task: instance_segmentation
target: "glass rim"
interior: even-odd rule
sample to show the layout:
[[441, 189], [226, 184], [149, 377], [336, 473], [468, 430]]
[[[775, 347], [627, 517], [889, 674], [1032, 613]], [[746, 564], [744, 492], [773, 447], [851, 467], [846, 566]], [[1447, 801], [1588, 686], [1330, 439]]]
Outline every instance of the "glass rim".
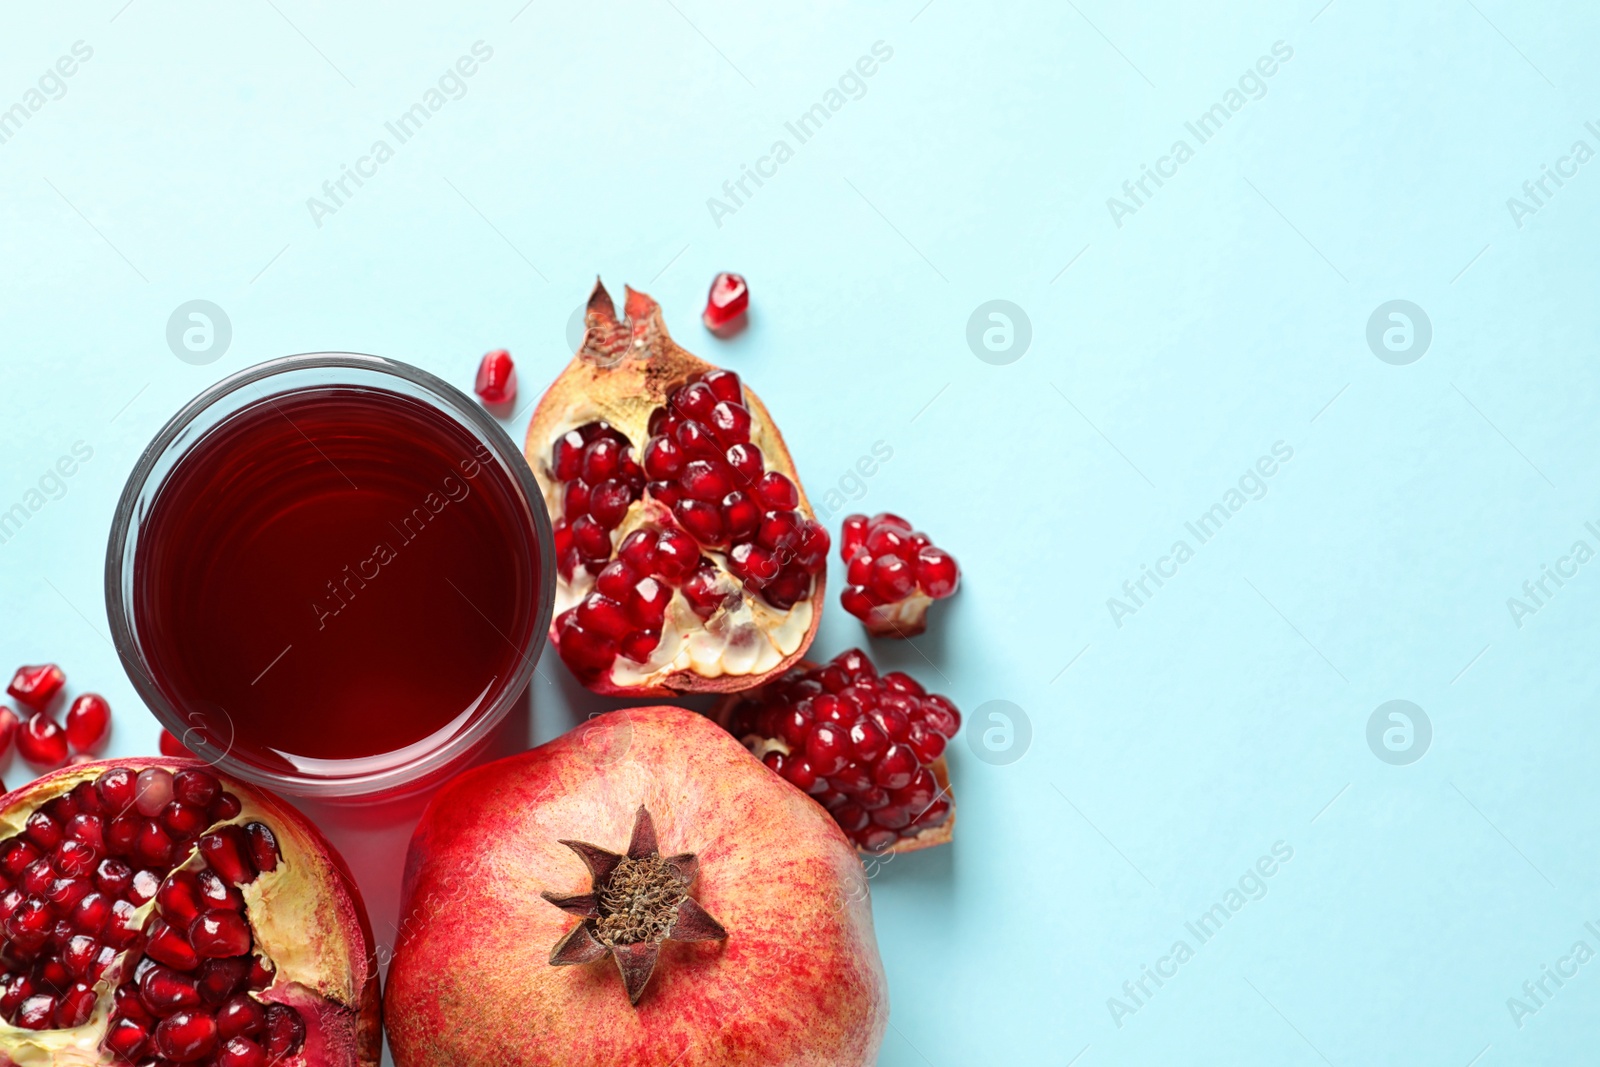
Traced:
[[398, 789], [422, 780], [478, 748], [501, 723], [529, 685], [547, 637], [553, 612], [555, 568], [553, 531], [544, 496], [523, 453], [500, 423], [461, 390], [425, 370], [390, 358], [356, 352], [309, 352], [273, 358], [237, 371], [208, 386], [171, 416], [144, 448], [128, 476], [112, 518], [104, 574], [104, 592], [113, 645], [133, 685], [161, 726], [181, 738], [190, 725], [145, 669], [135, 622], [122, 601], [124, 583], [132, 578], [132, 561], [125, 567], [127, 544], [140, 502], [163, 455], [211, 406], [247, 387], [290, 372], [322, 369], [366, 371], [399, 379], [432, 394], [419, 398], [483, 439], [494, 456], [528, 500], [536, 553], [536, 593], [529, 642], [510, 677], [483, 712], [465, 729], [434, 750], [405, 764], [336, 778], [275, 771], [232, 757], [228, 750], [206, 761], [224, 772], [257, 785], [296, 796], [321, 799], [354, 799]]

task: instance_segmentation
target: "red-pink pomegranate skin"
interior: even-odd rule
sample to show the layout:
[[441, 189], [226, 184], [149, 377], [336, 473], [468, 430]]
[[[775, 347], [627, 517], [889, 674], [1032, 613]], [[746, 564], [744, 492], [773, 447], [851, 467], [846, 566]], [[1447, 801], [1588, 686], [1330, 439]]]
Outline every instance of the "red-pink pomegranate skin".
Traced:
[[[550, 743], [465, 773], [442, 788], [420, 821], [406, 862], [401, 929], [386, 988], [388, 1034], [398, 1067], [711, 1067], [867, 1067], [875, 1062], [888, 1017], [887, 987], [875, 940], [864, 872], [853, 847], [826, 811], [776, 776], [710, 719], [679, 707], [645, 707], [610, 712]], [[541, 898], [541, 891], [563, 896], [590, 892], [591, 874], [562, 838], [625, 852], [639, 806], [651, 812], [661, 854], [695, 853], [699, 866], [689, 894], [727, 930], [726, 939], [689, 943], [667, 940], [637, 1006], [630, 1005], [614, 959], [560, 968], [549, 964], [551, 949], [581, 921]]]

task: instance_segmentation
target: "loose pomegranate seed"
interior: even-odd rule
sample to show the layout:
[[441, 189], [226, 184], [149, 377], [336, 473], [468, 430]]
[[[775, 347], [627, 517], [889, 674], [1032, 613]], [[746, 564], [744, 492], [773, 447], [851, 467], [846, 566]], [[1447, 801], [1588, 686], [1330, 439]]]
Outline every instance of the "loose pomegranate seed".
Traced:
[[162, 755], [174, 758], [194, 758], [194, 753], [188, 749], [172, 734], [164, 729], [160, 732], [159, 749]]
[[769, 747], [764, 763], [823, 804], [860, 849], [879, 852], [901, 839], [944, 824], [950, 810], [929, 767], [943, 752], [946, 741], [960, 728], [960, 715], [945, 697], [929, 694], [910, 677], [897, 671], [881, 676], [860, 650], [849, 650], [823, 666], [794, 669], [743, 698], [729, 713], [728, 729], [748, 745]]
[[931, 544], [925, 534], [914, 531], [907, 520], [888, 512], [870, 518], [860, 514], [846, 516], [841, 532], [841, 554], [847, 565], [847, 584], [841, 592], [841, 602], [845, 609], [865, 622], [869, 632], [877, 636], [914, 636], [923, 631], [928, 602], [953, 595], [959, 583], [959, 570], [953, 556]]
[[22, 726], [16, 739], [18, 751], [29, 763], [39, 767], [54, 768], [65, 763], [68, 753], [67, 736], [60, 726], [43, 711], [35, 711]]
[[7, 692], [14, 698], [31, 709], [43, 709], [62, 688], [65, 681], [65, 674], [55, 663], [36, 666], [25, 666], [18, 668], [7, 688]]
[[8, 707], [0, 706], [0, 758], [4, 757], [11, 747], [19, 726], [20, 721], [15, 711]]
[[744, 278], [737, 274], [723, 272], [716, 275], [711, 285], [702, 319], [705, 326], [712, 331], [719, 331], [726, 327], [747, 310], [749, 299], [748, 288]]
[[507, 404], [515, 397], [516, 385], [515, 367], [509, 352], [505, 350], [495, 350], [484, 354], [477, 371], [474, 390], [485, 404]]
[[110, 709], [108, 703], [101, 697], [95, 694], [84, 694], [75, 699], [69, 708], [65, 717], [65, 728], [68, 741], [73, 750], [79, 753], [87, 753], [98, 747], [105, 737], [110, 724]]

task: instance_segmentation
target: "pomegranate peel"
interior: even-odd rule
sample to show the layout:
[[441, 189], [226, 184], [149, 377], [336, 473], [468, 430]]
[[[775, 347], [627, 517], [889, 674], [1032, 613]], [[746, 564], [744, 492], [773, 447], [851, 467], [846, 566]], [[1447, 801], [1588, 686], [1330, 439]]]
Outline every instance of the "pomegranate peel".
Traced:
[[585, 964], [614, 956], [630, 1003], [636, 1006], [658, 962], [661, 944], [670, 940], [689, 942], [726, 939], [728, 932], [687, 893], [699, 869], [693, 852], [661, 857], [652, 820], [643, 804], [637, 812], [627, 853], [619, 854], [587, 843], [565, 839], [559, 842], [574, 851], [589, 869], [593, 887], [589, 893], [563, 897], [544, 891], [543, 899], [583, 920], [556, 944], [549, 959], [552, 966]]
[[[874, 1062], [889, 1018], [887, 990], [875, 940], [865, 871], [845, 836], [822, 809], [779, 781], [729, 735], [701, 714], [676, 707], [637, 707], [605, 713], [578, 730], [526, 752], [466, 772], [444, 785], [422, 817], [408, 855], [401, 907], [405, 933], [397, 942], [385, 989], [387, 1033], [398, 1067], [449, 1064], [453, 1067], [642, 1067], [673, 1062], [676, 1067], [867, 1067]], [[697, 861], [667, 856], [693, 886], [692, 899], [726, 931], [725, 939], [681, 943], [684, 919], [679, 916], [641, 999], [631, 1007], [617, 971], [584, 942], [573, 965], [551, 966], [545, 950], [589, 924], [596, 875], [621, 862], [610, 848], [628, 839], [630, 854], [656, 852], [634, 834], [643, 805], [663, 852], [692, 849]], [[528, 890], [546, 889], [560, 904], [556, 907]], [[626, 747], [593, 744], [601, 732]]]
[[829, 535], [815, 519], [783, 439], [765, 404], [734, 374], [702, 361], [672, 342], [654, 299], [628, 288], [621, 316], [598, 281], [586, 308], [586, 329], [579, 351], [542, 397], [531, 419], [524, 449], [554, 519], [558, 577], [551, 641], [583, 684], [602, 695], [669, 696], [679, 692], [732, 692], [751, 687], [785, 669], [808, 648], [820, 621]]

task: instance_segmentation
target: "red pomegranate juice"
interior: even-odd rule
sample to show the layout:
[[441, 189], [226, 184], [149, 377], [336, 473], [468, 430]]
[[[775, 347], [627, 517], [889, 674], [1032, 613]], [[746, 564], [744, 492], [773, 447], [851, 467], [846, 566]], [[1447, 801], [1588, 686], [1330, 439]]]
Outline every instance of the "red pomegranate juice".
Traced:
[[382, 771], [428, 754], [464, 729], [497, 698], [531, 641], [538, 581], [537, 540], [511, 480], [471, 432], [425, 403], [385, 391], [329, 387], [281, 394], [240, 410], [207, 433], [181, 458], [159, 491], [136, 548], [134, 611], [154, 679], [178, 709], [237, 757], [270, 770], [335, 777]]

